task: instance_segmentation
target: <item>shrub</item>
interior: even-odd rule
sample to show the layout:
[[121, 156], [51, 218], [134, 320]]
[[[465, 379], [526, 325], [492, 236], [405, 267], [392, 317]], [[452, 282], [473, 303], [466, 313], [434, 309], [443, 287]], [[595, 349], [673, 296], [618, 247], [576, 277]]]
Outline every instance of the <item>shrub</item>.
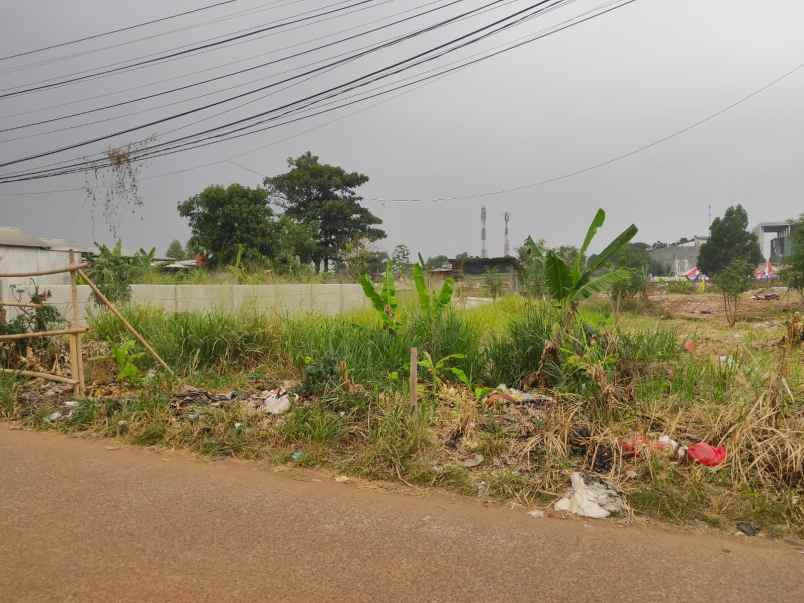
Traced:
[[[104, 296], [112, 302], [129, 301], [131, 292], [131, 284], [148, 272], [155, 254], [155, 248], [146, 253], [142, 248], [134, 256], [125, 256], [122, 252], [122, 242], [118, 241], [112, 249], [104, 245], [99, 245], [99, 252], [89, 272], [89, 276]], [[101, 300], [96, 300], [99, 305]]]

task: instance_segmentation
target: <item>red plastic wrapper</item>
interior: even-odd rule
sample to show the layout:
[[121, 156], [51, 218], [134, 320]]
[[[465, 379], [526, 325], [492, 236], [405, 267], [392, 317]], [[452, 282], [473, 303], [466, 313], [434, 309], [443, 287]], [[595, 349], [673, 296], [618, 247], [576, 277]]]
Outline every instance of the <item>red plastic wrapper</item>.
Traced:
[[704, 442], [700, 442], [689, 446], [687, 452], [687, 456], [703, 465], [710, 467], [714, 467], [723, 463], [726, 459], [727, 453], [725, 448], [721, 447], [714, 447]]

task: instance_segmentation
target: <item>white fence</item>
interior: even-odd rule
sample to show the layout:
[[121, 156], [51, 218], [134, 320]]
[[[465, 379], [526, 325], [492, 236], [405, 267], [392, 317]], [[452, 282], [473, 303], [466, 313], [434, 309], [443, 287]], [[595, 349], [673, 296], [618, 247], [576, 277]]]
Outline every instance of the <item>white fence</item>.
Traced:
[[[264, 313], [287, 314], [310, 312], [331, 315], [367, 307], [369, 303], [359, 284], [288, 284], [284, 285], [132, 285], [132, 304], [160, 307], [169, 312], [220, 310], [226, 312], [233, 312], [243, 308], [252, 308]], [[40, 292], [47, 290], [51, 292], [49, 303], [55, 306], [63, 316], [68, 316], [70, 311], [70, 287], [66, 285], [40, 285]], [[81, 309], [81, 316], [86, 317], [88, 311], [95, 306], [89, 286], [79, 286], [79, 302]], [[3, 291], [3, 297], [8, 300], [19, 298], [28, 299], [29, 286], [16, 285], [13, 291]]]

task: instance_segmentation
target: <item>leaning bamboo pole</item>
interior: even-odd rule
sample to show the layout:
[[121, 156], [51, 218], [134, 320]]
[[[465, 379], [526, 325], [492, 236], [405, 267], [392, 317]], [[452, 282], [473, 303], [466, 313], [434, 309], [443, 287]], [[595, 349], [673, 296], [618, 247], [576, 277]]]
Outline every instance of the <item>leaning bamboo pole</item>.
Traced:
[[169, 373], [174, 374], [173, 371], [155, 350], [129, 322], [88, 277], [81, 269], [78, 269], [78, 273], [90, 287], [100, 301], [106, 305], [109, 309], [123, 324], [126, 328], [145, 348]]
[[[71, 366], [72, 377], [76, 381], [73, 393], [77, 396], [83, 396], [85, 387], [83, 366], [81, 333], [80, 332], [70, 336]], [[70, 274], [72, 317], [70, 325], [73, 328], [79, 328], [81, 320], [78, 295], [77, 280], [77, 271], [71, 271]], [[75, 265], [75, 252], [70, 249], [69, 256], [70, 266]]]

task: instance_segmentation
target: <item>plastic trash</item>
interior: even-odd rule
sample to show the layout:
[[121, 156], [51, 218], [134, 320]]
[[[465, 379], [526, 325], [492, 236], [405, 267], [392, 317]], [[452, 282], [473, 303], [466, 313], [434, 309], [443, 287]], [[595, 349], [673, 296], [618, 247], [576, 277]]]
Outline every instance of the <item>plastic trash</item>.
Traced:
[[536, 519], [541, 519], [545, 518], [545, 512], [541, 510], [533, 510], [528, 513], [529, 516]]
[[274, 390], [267, 390], [254, 396], [252, 400], [255, 404], [257, 409], [273, 415], [279, 415], [283, 414], [289, 410], [291, 406], [289, 394], [286, 390], [279, 388]]
[[712, 467], [718, 466], [726, 460], [727, 454], [726, 449], [722, 447], [714, 447], [704, 442], [699, 442], [688, 447], [687, 452], [688, 457], [705, 466]]
[[609, 484], [603, 480], [591, 474], [575, 472], [570, 477], [572, 486], [562, 499], [556, 502], [554, 506], [554, 510], [569, 512], [580, 516], [592, 518], [606, 518], [612, 513], [622, 513], [625, 508], [624, 501], [618, 492]]
[[676, 455], [680, 447], [677, 442], [665, 434], [654, 440], [650, 439], [646, 436], [638, 435], [623, 441], [621, 445], [624, 456], [632, 456], [637, 459], [645, 449], [668, 452], [672, 455]]

